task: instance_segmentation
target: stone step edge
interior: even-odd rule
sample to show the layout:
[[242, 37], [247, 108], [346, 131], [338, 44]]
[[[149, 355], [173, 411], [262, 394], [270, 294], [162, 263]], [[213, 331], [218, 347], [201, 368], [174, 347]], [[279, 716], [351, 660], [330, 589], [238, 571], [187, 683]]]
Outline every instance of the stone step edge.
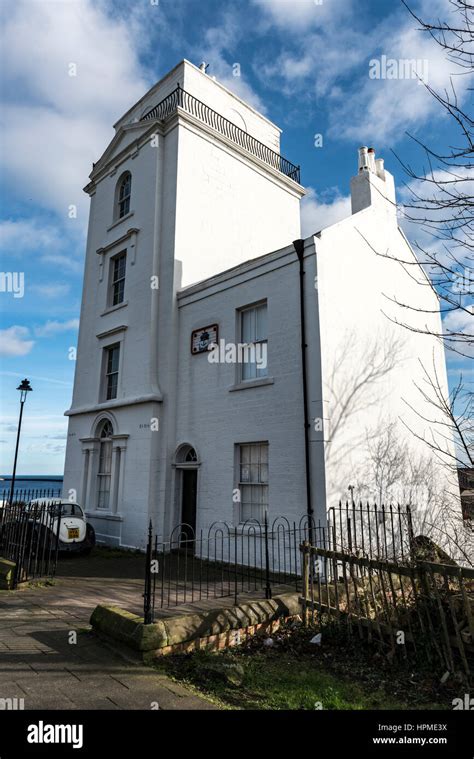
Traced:
[[271, 599], [258, 599], [228, 608], [216, 608], [199, 613], [176, 615], [158, 620], [146, 626], [142, 617], [115, 606], [99, 605], [93, 611], [90, 621], [93, 630], [104, 636], [120, 642], [139, 652], [147, 659], [152, 652], [156, 655], [187, 650], [194, 650], [207, 646], [221, 648], [234, 644], [240, 639], [236, 633], [240, 631], [240, 638], [244, 639], [261, 630], [270, 629], [269, 624], [299, 615], [301, 610], [298, 593], [286, 593]]

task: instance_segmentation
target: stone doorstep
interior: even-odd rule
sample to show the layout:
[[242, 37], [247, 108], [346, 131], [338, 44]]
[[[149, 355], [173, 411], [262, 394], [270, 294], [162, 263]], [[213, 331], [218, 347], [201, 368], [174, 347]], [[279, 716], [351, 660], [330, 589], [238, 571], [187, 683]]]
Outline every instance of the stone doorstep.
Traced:
[[140, 653], [142, 660], [147, 661], [161, 655], [202, 649], [219, 650], [239, 643], [255, 634], [275, 631], [282, 621], [298, 615], [300, 610], [298, 593], [286, 593], [269, 600], [259, 599], [228, 608], [217, 608], [201, 613], [177, 615], [159, 620], [149, 625], [144, 625], [143, 618], [117, 607], [97, 605], [91, 617], [91, 625], [101, 638], [120, 642]]

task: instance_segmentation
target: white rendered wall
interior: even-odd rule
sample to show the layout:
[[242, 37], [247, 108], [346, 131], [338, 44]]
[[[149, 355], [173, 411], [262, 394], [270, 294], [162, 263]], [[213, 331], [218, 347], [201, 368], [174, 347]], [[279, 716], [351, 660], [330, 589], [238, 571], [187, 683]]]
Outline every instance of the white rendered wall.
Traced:
[[[219, 518], [236, 524], [238, 516], [232, 497], [237, 473], [234, 451], [237, 443], [268, 441], [269, 447], [269, 520], [282, 515], [297, 522], [306, 512], [305, 465], [299, 307], [299, 275], [296, 255], [292, 247], [283, 252], [265, 257], [260, 266], [242, 266], [221, 281], [216, 277], [204, 288], [188, 288], [179, 295], [180, 337], [176, 444], [189, 443], [195, 447], [202, 462], [198, 474], [198, 527], [206, 527]], [[238, 368], [235, 364], [208, 362], [208, 354], [191, 355], [190, 336], [193, 329], [215, 323], [219, 324], [219, 338], [231, 343], [238, 341], [236, 310], [266, 298], [268, 309], [268, 374], [272, 384], [235, 390]], [[175, 483], [171, 520], [175, 525], [180, 519], [180, 502]], [[319, 481], [324, 477], [324, 454], [320, 448]]]
[[[174, 195], [172, 191], [176, 173], [176, 140], [171, 136], [166, 142], [162, 140], [158, 150], [146, 142], [138, 151], [132, 147], [130, 156], [115, 169], [112, 161], [109, 171], [98, 178], [92, 194], [76, 370], [65, 467], [64, 490], [77, 489], [79, 501], [86, 507], [100, 540], [134, 546], [143, 545], [145, 527], [152, 509], [156, 508], [155, 495], [157, 474], [157, 442], [150, 428], [151, 420], [160, 416], [158, 360], [159, 291], [151, 289], [150, 279], [153, 274], [167, 276], [160, 268], [161, 245], [173, 249], [173, 230], [169, 224], [161, 230], [161, 202], [167, 215], [174, 215]], [[95, 477], [87, 498], [84, 488], [85, 439], [94, 436], [97, 422], [106, 416], [112, 419], [115, 434], [127, 436], [125, 453], [121, 462], [123, 483], [116, 514], [96, 513]], [[102, 403], [99, 394], [103, 347], [118, 341], [122, 344], [117, 399]], [[106, 309], [110, 258], [126, 248], [127, 257], [124, 305], [115, 309]], [[113, 203], [117, 181], [125, 169], [132, 173], [131, 215], [117, 223], [113, 223]], [[168, 190], [166, 197], [156, 192], [158, 176], [166, 175]], [[138, 230], [134, 236], [118, 242], [132, 228]], [[95, 251], [116, 242], [103, 256]], [[108, 331], [112, 334], [103, 338], [96, 337]], [[94, 454], [94, 467], [97, 468], [97, 454]], [[118, 327], [127, 328], [113, 334]]]
[[[270, 447], [270, 514], [297, 518], [306, 512], [298, 262], [291, 241], [298, 238], [300, 186], [257, 163], [182, 113], [164, 125], [135, 121], [179, 83], [198, 98], [238, 122], [240, 112], [250, 132], [266, 144], [278, 147], [279, 129], [186, 61], [173, 70], [117, 123], [118, 135], [94, 169], [77, 364], [66, 457], [64, 491], [75, 489], [102, 540], [142, 547], [149, 518], [159, 533], [180, 520], [174, 454], [181, 443], [193, 444], [202, 460], [198, 476], [198, 526], [206, 526], [216, 519], [236, 520], [232, 494], [235, 483], [234, 444], [267, 440]], [[402, 419], [422, 436], [428, 428], [407, 406], [407, 402], [422, 411], [419, 393], [412, 382], [421, 380], [420, 358], [427, 367], [434, 361], [440, 378], [446, 388], [445, 358], [439, 342], [395, 326], [384, 314], [401, 317], [386, 296], [434, 309], [438, 306], [429, 289], [416, 286], [397, 264], [371, 250], [404, 258], [412, 254], [397, 226], [394, 209], [379, 192], [369, 192], [358, 177], [353, 187], [357, 207], [370, 206], [305, 243], [305, 264], [309, 421], [322, 416], [325, 430], [310, 432], [311, 483], [316, 520], [347, 493], [349, 484], [362, 489], [367, 485], [367, 436], [393, 422], [415, 457], [426, 456], [429, 450], [403, 427]], [[208, 363], [206, 355], [190, 355], [191, 330], [218, 322], [221, 338], [236, 342], [236, 309], [266, 298], [268, 302], [270, 384], [235, 391], [236, 365]], [[84, 491], [84, 459], [99, 420], [107, 415], [113, 421], [116, 445], [123, 445], [122, 480], [116, 514], [94, 514], [95, 502], [86, 503]], [[396, 343], [396, 365], [374, 382], [365, 383], [336, 431], [331, 431], [338, 413], [337, 403], [366, 364]], [[99, 402], [102, 348], [119, 340], [122, 348], [117, 401]], [[105, 309], [110, 257], [127, 248], [125, 306], [114, 310]], [[113, 202], [116, 183], [124, 169], [132, 173], [131, 216], [113, 225]], [[412, 315], [415, 325], [424, 326], [431, 317], [434, 331], [439, 331], [439, 315]], [[158, 147], [153, 147], [143, 134], [154, 127], [159, 134]], [[150, 288], [150, 276], [159, 276], [159, 290]], [[131, 228], [138, 230], [122, 243], [117, 242]], [[209, 280], [179, 293], [182, 285]], [[159, 431], [150, 431], [152, 419], [159, 419]], [[136, 122], [122, 134], [119, 126]], [[437, 467], [441, 484], [445, 474]]]
[[[209, 134], [184, 116], [174, 116], [166, 124], [138, 121], [143, 114], [180, 84], [228, 118], [238, 121], [237, 108], [254, 136], [277, 150], [280, 130], [189, 63], [182, 62], [116, 123], [117, 135], [94, 167], [90, 186], [91, 203], [74, 392], [70, 412], [64, 486], [65, 494], [73, 489], [89, 513], [99, 538], [124, 545], [140, 545], [150, 516], [157, 530], [161, 531], [173, 483], [172, 461], [176, 448], [176, 426], [178, 359], [178, 313], [176, 294], [181, 285], [181, 258], [189, 281], [195, 281], [283, 245], [299, 235], [299, 199], [303, 189], [284, 177], [280, 178]], [[116, 514], [96, 513], [97, 442], [91, 442], [99, 421], [107, 416], [112, 420], [115, 435], [124, 436], [125, 448], [121, 461], [122, 479]], [[117, 399], [104, 403], [99, 396], [103, 348], [118, 341], [122, 345]], [[107, 290], [111, 256], [127, 249], [125, 304], [117, 309], [107, 310]], [[123, 220], [114, 224], [113, 211], [116, 183], [124, 170], [132, 173], [131, 213]], [[84, 463], [89, 449], [93, 475], [86, 489]], [[150, 277], [159, 276], [159, 290], [150, 288]], [[149, 423], [157, 418], [160, 430], [152, 434]], [[151, 133], [158, 134], [158, 146], [150, 144]], [[131, 228], [136, 232], [119, 243]]]
[[199, 281], [238, 264], [289, 244], [300, 235], [299, 203], [301, 195], [296, 184], [290, 188], [266, 171], [254, 166], [236, 152], [227, 150], [207, 135], [199, 134], [183, 125], [179, 135], [178, 180], [175, 257], [183, 262], [183, 286]]
[[[349, 485], [354, 486], [354, 496], [377, 498], [368, 470], [372, 467], [367, 440], [384, 434], [392, 422], [398, 441], [404, 443], [411, 462], [431, 460], [433, 475], [428, 487], [438, 493], [444, 492], [457, 507], [456, 487], [451, 469], [441, 464], [439, 459], [417, 435], [430, 440], [430, 424], [422, 420], [409, 405], [428, 419], [444, 417], [425, 402], [414, 384], [425, 387], [422, 364], [432, 374], [434, 366], [445, 395], [448, 391], [444, 350], [437, 338], [405, 329], [393, 321], [408, 322], [415, 330], [441, 332], [440, 313], [426, 314], [399, 308], [390, 299], [412, 304], [421, 309], [438, 311], [438, 303], [430, 288], [417, 285], [397, 262], [386, 256], [412, 261], [413, 254], [398, 227], [394, 206], [386, 201], [375, 203], [370, 207], [321, 232], [315, 239], [318, 282], [326, 445], [326, 480], [328, 505], [335, 505], [339, 499], [350, 499]], [[393, 500], [403, 501], [409, 491], [406, 481], [392, 487]], [[424, 520], [436, 524], [440, 500], [433, 497], [430, 501], [431, 515]], [[415, 494], [415, 506], [422, 510], [424, 505], [419, 490]], [[371, 368], [377, 367], [381, 376], [376, 379], [369, 378]], [[452, 441], [447, 443], [449, 452], [454, 453]], [[357, 383], [363, 378], [367, 379], [360, 388]], [[436, 534], [438, 541], [443, 543], [441, 534]]]
[[[178, 123], [178, 151], [178, 174], [175, 218], [176, 234], [174, 257], [183, 263], [182, 286], [202, 280], [228, 268], [286, 245], [300, 236], [300, 218], [299, 201], [304, 192], [302, 188], [283, 175], [247, 155], [234, 144], [213, 133], [201, 123], [183, 114]], [[276, 152], [280, 152], [280, 131], [278, 127], [212, 78], [184, 60], [118, 121], [115, 128], [134, 122], [176, 88], [178, 83], [190, 94]], [[133, 140], [133, 134], [127, 133], [120, 144]], [[169, 141], [172, 132], [166, 131], [165, 142]], [[169, 187], [165, 176], [164, 187]]]

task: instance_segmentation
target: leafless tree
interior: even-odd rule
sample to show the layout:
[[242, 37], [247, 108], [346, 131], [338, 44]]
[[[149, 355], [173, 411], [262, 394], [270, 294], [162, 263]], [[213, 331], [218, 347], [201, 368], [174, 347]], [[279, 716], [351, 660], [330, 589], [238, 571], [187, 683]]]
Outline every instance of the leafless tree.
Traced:
[[[450, 0], [450, 11], [444, 20], [429, 21], [421, 18], [402, 0], [420, 30], [429, 36], [445, 53], [453, 68], [449, 87], [442, 91], [437, 91], [423, 80], [423, 84], [457, 132], [457, 144], [438, 150], [409, 133], [410, 138], [417, 144], [424, 158], [424, 168], [419, 172], [397, 155], [407, 177], [406, 188], [408, 199], [402, 208], [402, 215], [414, 230], [418, 224], [423, 242], [414, 242], [417, 257], [402, 259], [390, 255], [389, 251], [375, 253], [395, 259], [421, 288], [431, 288], [439, 303], [436, 309], [426, 310], [416, 302], [409, 302], [399, 298], [387, 298], [399, 308], [389, 318], [410, 331], [424, 333], [441, 341], [447, 351], [465, 360], [474, 358], [474, 309], [472, 297], [474, 293], [474, 128], [472, 108], [473, 98], [466, 107], [458, 95], [460, 77], [469, 79], [467, 90], [472, 93], [471, 81], [474, 73], [474, 3], [470, 0]], [[425, 441], [431, 449], [454, 468], [474, 466], [473, 385], [465, 382], [461, 372], [451, 393], [446, 394], [433, 359], [433, 367], [423, 366], [424, 381], [418, 388], [423, 399], [444, 414], [442, 422], [436, 413], [432, 419], [421, 415], [416, 408], [411, 408], [423, 420], [432, 424], [432, 431]], [[444, 318], [442, 330], [420, 326], [420, 319], [410, 319], [410, 312], [427, 314], [427, 324], [431, 321], [428, 315], [439, 311]], [[457, 449], [454, 455], [448, 441], [454, 438]]]
[[[451, 0], [452, 11], [447, 21], [430, 22], [423, 20], [402, 0], [421, 30], [432, 38], [443, 50], [453, 65], [454, 72], [450, 79], [450, 87], [438, 93], [425, 81], [423, 85], [449, 118], [449, 123], [457, 129], [458, 143], [442, 151], [436, 150], [414, 136], [408, 135], [419, 147], [424, 155], [426, 163], [422, 171], [417, 171], [397, 156], [408, 177], [407, 188], [409, 200], [403, 205], [403, 215], [409, 222], [419, 225], [435, 244], [428, 246], [417, 243], [418, 263], [428, 275], [428, 281], [416, 273], [417, 262], [407, 261], [402, 263], [423, 286], [430, 286], [438, 297], [442, 314], [458, 314], [462, 319], [451, 319], [453, 326], [447, 326], [439, 336], [447, 349], [473, 359], [474, 329], [474, 318], [469, 329], [456, 329], [456, 322], [469, 320], [474, 316], [470, 299], [474, 292], [474, 128], [473, 114], [460, 104], [455, 82], [460, 76], [472, 79], [474, 72], [474, 4], [465, 0]], [[414, 304], [399, 303], [403, 307], [418, 310]], [[469, 82], [468, 92], [473, 92]]]
[[366, 433], [369, 465], [370, 469], [368, 478], [377, 503], [381, 505], [392, 501], [392, 489], [402, 481], [407, 465], [406, 447], [398, 439], [396, 435], [396, 423], [392, 421], [384, 426], [383, 430], [380, 430], [379, 434]]
[[327, 404], [325, 411], [328, 416], [326, 423], [326, 457], [333, 473], [339, 472], [338, 482], [334, 483], [335, 495], [338, 499], [356, 473], [346, 471], [346, 462], [349, 450], [361, 448], [365, 445], [367, 434], [362, 425], [357, 424], [357, 418], [363, 412], [377, 406], [380, 401], [380, 381], [394, 370], [402, 358], [402, 341], [391, 334], [376, 335], [372, 338], [362, 339], [352, 332], [348, 332], [334, 353], [331, 368], [325, 388]]
[[404, 437], [400, 433], [396, 421], [392, 420], [384, 425], [380, 425], [367, 436], [367, 467], [363, 482], [359, 486], [357, 497], [370, 501], [375, 499], [378, 505], [400, 504], [404, 507], [410, 506], [414, 536], [428, 538], [459, 563], [470, 566], [474, 565], [474, 548], [472, 536], [469, 526], [463, 522], [459, 508], [459, 494], [454, 492], [453, 485], [440, 480], [436, 459], [428, 451], [424, 454], [411, 448]]
[[[474, 466], [474, 398], [472, 393], [465, 390], [461, 378], [451, 391], [446, 393], [443, 389], [434, 360], [433, 365], [429, 371], [422, 365], [422, 380], [420, 384], [414, 383], [427, 406], [433, 409], [433, 415], [426, 416], [410, 404], [406, 405], [419, 417], [429, 424], [429, 435], [421, 436], [412, 429], [405, 423], [415, 437], [424, 441], [439, 459], [441, 464], [449, 460], [454, 468], [469, 466]], [[453, 438], [459, 444], [453, 449], [452, 444]], [[443, 416], [438, 415], [440, 409]]]

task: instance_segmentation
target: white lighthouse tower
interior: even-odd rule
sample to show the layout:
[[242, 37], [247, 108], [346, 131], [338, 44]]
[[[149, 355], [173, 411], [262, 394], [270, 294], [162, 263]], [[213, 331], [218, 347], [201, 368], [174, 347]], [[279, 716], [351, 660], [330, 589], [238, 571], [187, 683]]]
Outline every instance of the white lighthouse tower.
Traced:
[[115, 137], [93, 168], [86, 190], [91, 199], [75, 382], [69, 424], [64, 487], [67, 495], [71, 490], [84, 506], [100, 540], [113, 544], [142, 545], [147, 521], [152, 517], [156, 531], [161, 531], [170, 488], [176, 424], [179, 311], [175, 302], [178, 289], [284, 246], [300, 236], [299, 202], [304, 192], [299, 183], [299, 169], [280, 156], [280, 129], [198, 67], [182, 60], [115, 124]]

